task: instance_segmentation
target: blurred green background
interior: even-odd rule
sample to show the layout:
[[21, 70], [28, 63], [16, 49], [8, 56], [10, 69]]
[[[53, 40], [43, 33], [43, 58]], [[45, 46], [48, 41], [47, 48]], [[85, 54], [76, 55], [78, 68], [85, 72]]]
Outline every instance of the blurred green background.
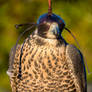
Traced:
[[[19, 23], [36, 22], [38, 18], [40, 15], [48, 12], [48, 0], [0, 0], [0, 92], [11, 92], [11, 90], [8, 76], [7, 76], [6, 72], [8, 68], [9, 56], [10, 49], [11, 49], [13, 45], [15, 45], [17, 39], [19, 35], [22, 31], [18, 30], [15, 29], [14, 25]], [[53, 4], [53, 12], [59, 15], [63, 18], [65, 22], [67, 27], [70, 29], [71, 29], [72, 33], [76, 36], [77, 40], [78, 40], [81, 47], [84, 55], [88, 64], [88, 66], [90, 70], [91, 73], [92, 71], [92, 58], [91, 60], [92, 54], [92, 0], [52, 0]], [[70, 44], [74, 44], [77, 46], [74, 40], [68, 32], [64, 31], [63, 32], [63, 36]], [[89, 83], [91, 88], [92, 86], [91, 87], [92, 80], [92, 74], [88, 75], [87, 73], [88, 85]], [[91, 92], [92, 92], [92, 90], [90, 91]], [[27, 35], [26, 36], [27, 38]]]

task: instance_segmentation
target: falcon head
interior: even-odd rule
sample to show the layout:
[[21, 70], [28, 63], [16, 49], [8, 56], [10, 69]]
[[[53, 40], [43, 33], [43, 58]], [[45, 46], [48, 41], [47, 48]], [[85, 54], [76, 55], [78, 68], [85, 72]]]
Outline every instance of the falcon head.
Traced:
[[46, 14], [44, 14], [40, 16], [37, 22], [38, 26], [37, 34], [42, 37], [47, 38], [51, 38], [52, 39], [53, 38], [57, 38], [61, 36], [61, 33], [65, 26], [64, 20], [59, 16], [54, 14], [48, 15], [48, 13]]

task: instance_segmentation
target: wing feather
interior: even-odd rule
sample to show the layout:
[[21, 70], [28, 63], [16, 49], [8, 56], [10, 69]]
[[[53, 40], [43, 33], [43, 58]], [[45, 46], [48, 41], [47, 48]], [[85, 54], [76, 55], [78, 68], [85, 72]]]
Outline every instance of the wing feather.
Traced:
[[[13, 71], [16, 71], [17, 67], [16, 66], [16, 70], [14, 66], [16, 65], [14, 64], [18, 64], [19, 62], [19, 57], [20, 53], [19, 55], [21, 47], [22, 46], [18, 45], [17, 44], [16, 53], [15, 52], [14, 53], [15, 45], [11, 50], [9, 56], [9, 67], [7, 73], [9, 76], [10, 77], [15, 77], [13, 76], [15, 72]], [[17, 56], [16, 59], [15, 57], [13, 61], [14, 54], [15, 53], [15, 56]]]
[[71, 74], [75, 82], [76, 88], [77, 90], [78, 88], [78, 92], [87, 92], [87, 87], [86, 74], [85, 67], [82, 54], [75, 46], [71, 45], [67, 45], [66, 50], [66, 57], [68, 61], [70, 70], [71, 72]]

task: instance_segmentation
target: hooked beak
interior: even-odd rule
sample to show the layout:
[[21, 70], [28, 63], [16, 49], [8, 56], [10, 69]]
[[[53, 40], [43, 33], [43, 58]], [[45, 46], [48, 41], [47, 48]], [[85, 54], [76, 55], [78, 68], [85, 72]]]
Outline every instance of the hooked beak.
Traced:
[[60, 31], [59, 28], [58, 24], [54, 22], [55, 23], [52, 23], [51, 22], [50, 27], [48, 31], [47, 36], [51, 38], [56, 38], [56, 36], [58, 36]]

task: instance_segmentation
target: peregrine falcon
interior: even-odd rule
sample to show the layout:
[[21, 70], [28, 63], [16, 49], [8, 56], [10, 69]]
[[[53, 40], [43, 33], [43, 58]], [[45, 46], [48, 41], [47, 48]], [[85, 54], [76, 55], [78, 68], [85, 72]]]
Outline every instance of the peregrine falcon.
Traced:
[[[7, 73], [9, 75], [12, 91], [13, 92], [87, 92], [87, 84], [85, 67], [82, 54], [75, 46], [70, 44], [65, 41], [61, 34], [62, 34], [62, 32], [65, 27], [65, 23], [63, 19], [59, 16], [53, 13], [49, 12], [40, 16], [37, 22], [37, 26], [34, 32], [28, 37], [27, 37], [23, 43], [24, 44], [18, 44], [16, 47], [16, 49], [15, 54], [14, 51], [15, 47], [13, 47], [10, 53], [9, 66]], [[12, 61], [13, 55], [13, 53], [15, 56], [13, 60]]]

